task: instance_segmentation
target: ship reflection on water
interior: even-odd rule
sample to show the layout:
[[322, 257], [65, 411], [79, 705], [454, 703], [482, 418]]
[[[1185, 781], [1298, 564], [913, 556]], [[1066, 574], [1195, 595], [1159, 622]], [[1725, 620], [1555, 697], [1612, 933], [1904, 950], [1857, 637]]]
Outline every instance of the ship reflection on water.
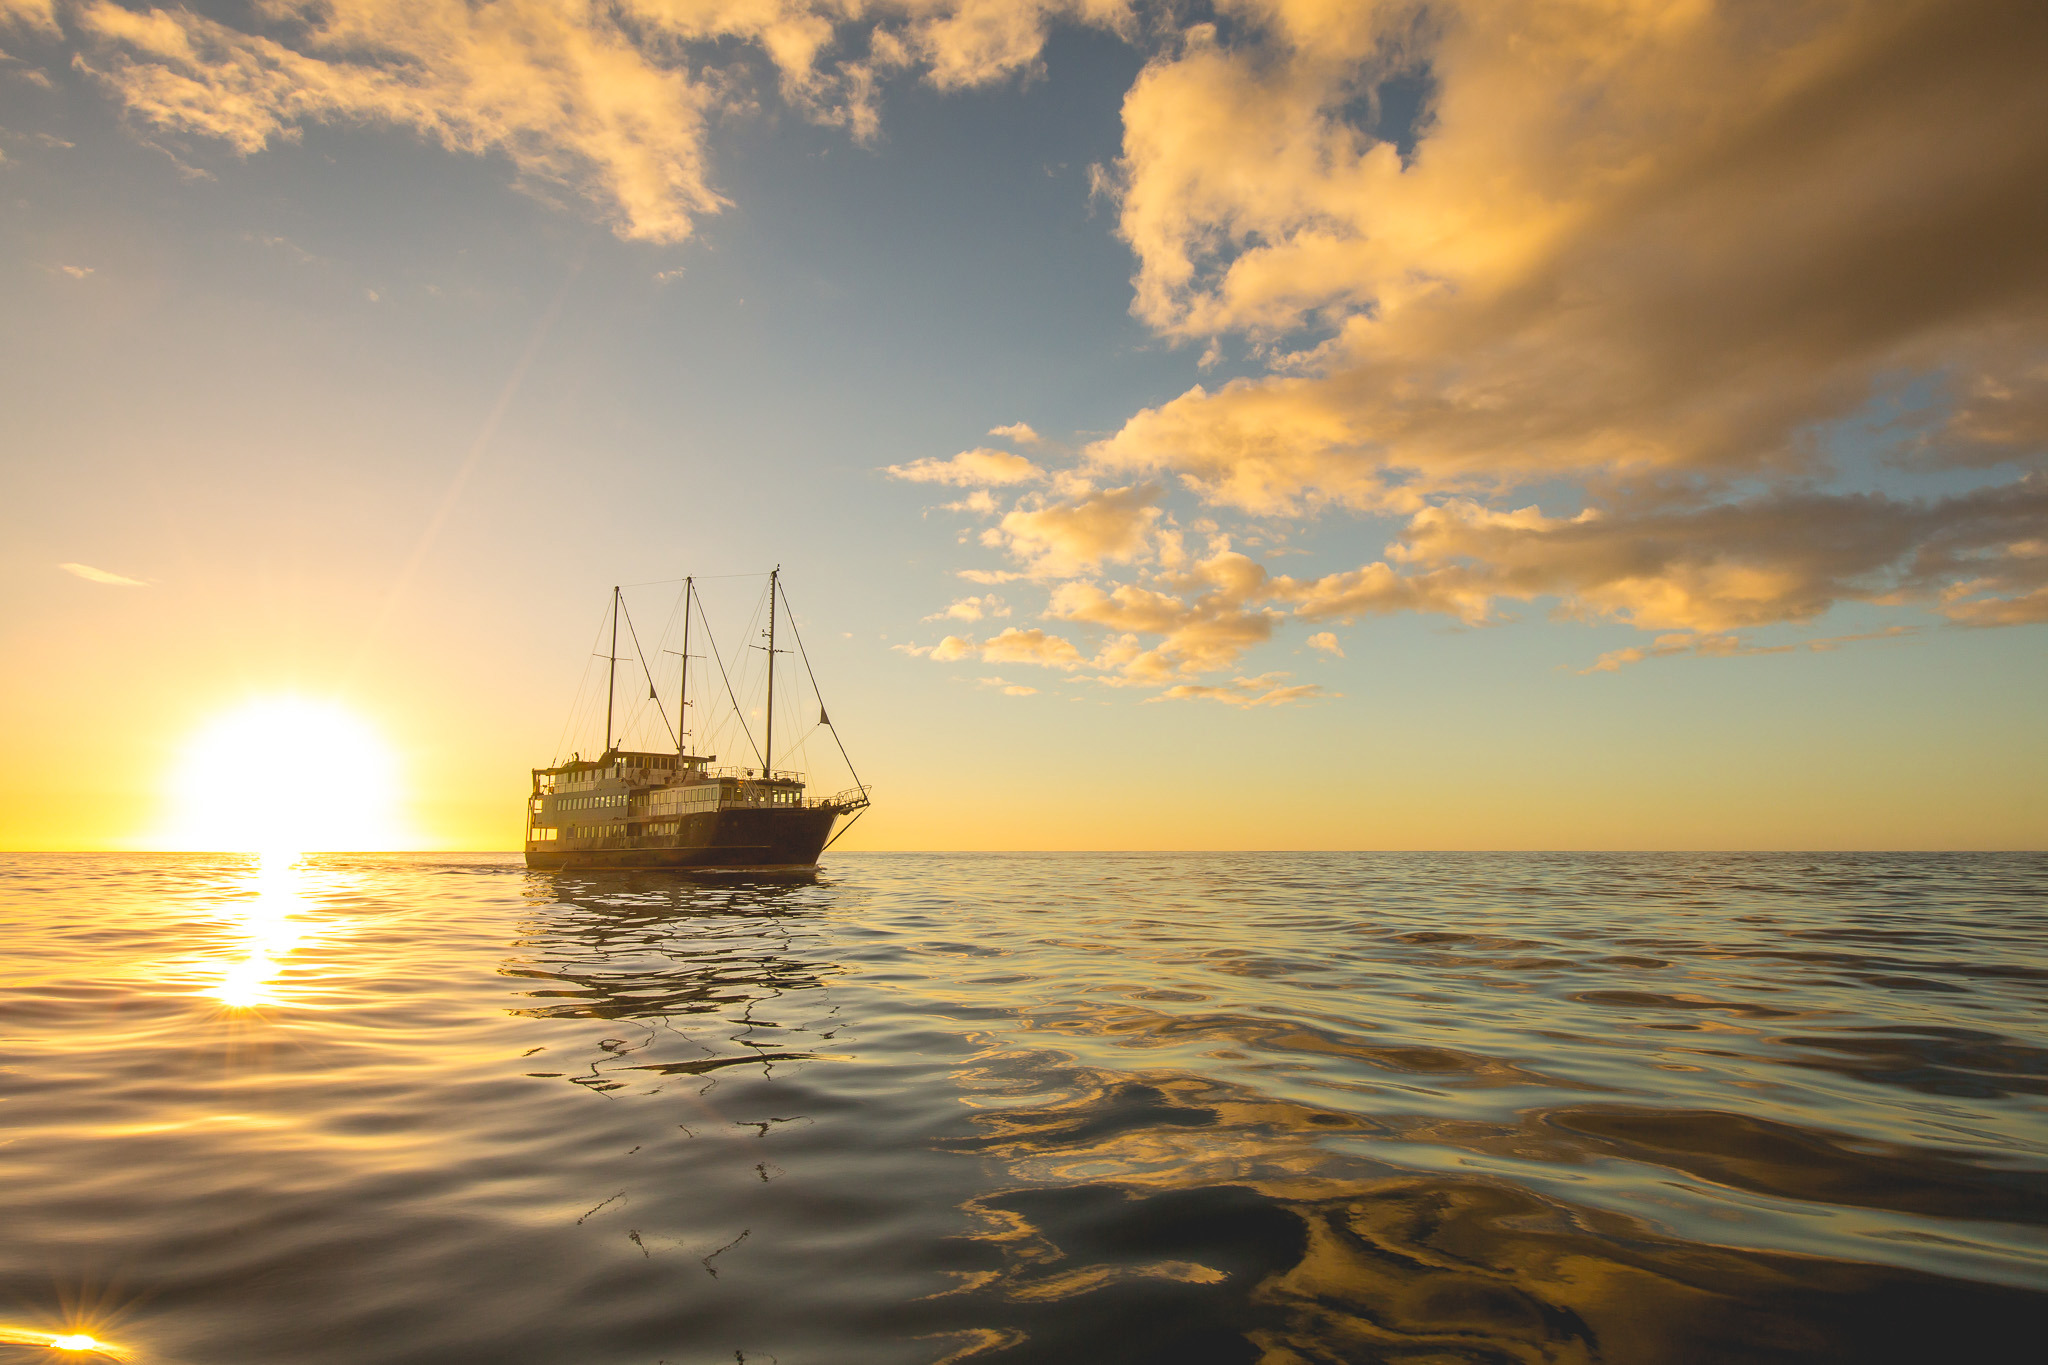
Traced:
[[[1480, 1048], [1485, 1030], [1438, 1042], [1384, 1040], [1356, 1013], [1154, 1011], [1143, 1000], [1210, 1004], [1211, 997], [1100, 968], [1105, 942], [1028, 932], [1002, 943], [917, 912], [870, 916], [871, 885], [701, 887], [625, 876], [536, 880], [521, 953], [502, 969], [520, 981], [522, 1015], [596, 1025], [574, 1068], [527, 1073], [640, 1102], [671, 1105], [692, 1157], [669, 1173], [684, 1189], [748, 1187], [723, 1227], [658, 1226], [650, 1190], [626, 1186], [587, 1216], [641, 1206], [627, 1237], [644, 1256], [679, 1255], [748, 1319], [780, 1318], [779, 1341], [801, 1358], [1135, 1362], [1919, 1360], [2038, 1323], [2045, 1302], [2023, 1269], [1976, 1281], [1889, 1260], [1820, 1254], [1771, 1222], [1785, 1200], [1896, 1246], [1945, 1240], [1919, 1217], [2018, 1231], [2048, 1226], [2048, 1180], [1907, 1145], [1860, 1141], [1763, 1117], [1645, 1104], [1640, 1089], [1589, 1085]], [[1027, 955], [1084, 954], [1087, 981]], [[1224, 978], [1247, 975], [1241, 946], [1212, 963]], [[798, 1283], [819, 1287], [807, 1327]]]

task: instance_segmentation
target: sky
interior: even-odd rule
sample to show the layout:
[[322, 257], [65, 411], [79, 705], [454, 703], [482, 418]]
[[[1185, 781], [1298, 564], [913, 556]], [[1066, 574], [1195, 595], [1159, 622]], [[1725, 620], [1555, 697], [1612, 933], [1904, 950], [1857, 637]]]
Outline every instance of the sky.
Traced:
[[[590, 644], [619, 583], [660, 675], [680, 576], [706, 578], [705, 606], [741, 658], [762, 572], [779, 565], [835, 731], [877, 800], [844, 848], [2048, 848], [2048, 10], [2028, 2], [1095, 0], [262, 0], [159, 8], [136, 0], [0, 0], [0, 713], [12, 778], [0, 792], [0, 847], [159, 847], [196, 737], [279, 697], [337, 706], [394, 747], [407, 843], [440, 848], [517, 848], [529, 768], [594, 748]], [[314, 752], [248, 753], [249, 802], [287, 802], [323, 780]], [[787, 755], [839, 786], [836, 750], [793, 698]], [[663, 722], [638, 705], [625, 722], [648, 744]]]

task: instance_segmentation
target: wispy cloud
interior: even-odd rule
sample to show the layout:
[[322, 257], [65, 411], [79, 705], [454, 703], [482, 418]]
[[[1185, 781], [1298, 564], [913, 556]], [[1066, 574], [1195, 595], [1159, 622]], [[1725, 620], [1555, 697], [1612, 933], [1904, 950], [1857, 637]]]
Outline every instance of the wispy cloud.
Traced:
[[129, 577], [82, 563], [64, 562], [56, 566], [77, 577], [91, 582], [116, 586], [149, 586], [146, 581]]
[[1044, 477], [1043, 471], [1030, 460], [1013, 452], [981, 447], [961, 452], [947, 459], [931, 457], [885, 468], [892, 477], [908, 481], [938, 483], [967, 487], [1011, 485], [1038, 481]]
[[1582, 675], [1618, 671], [1623, 667], [1649, 659], [1685, 655], [1720, 657], [1793, 653], [1799, 651], [1828, 652], [1850, 644], [1900, 638], [1918, 633], [1914, 627], [1896, 626], [1884, 630], [1829, 637], [1796, 643], [1756, 644], [1733, 634], [1672, 633], [1660, 636], [1646, 646], [1632, 646], [1602, 654], [1594, 664], [1578, 671]]
[[1281, 684], [1279, 680], [1289, 675], [1277, 672], [1253, 677], [1239, 677], [1226, 684], [1178, 684], [1146, 699], [1152, 702], [1171, 700], [1211, 700], [1244, 708], [1281, 706], [1323, 697], [1332, 697], [1342, 695], [1329, 692], [1316, 684]]

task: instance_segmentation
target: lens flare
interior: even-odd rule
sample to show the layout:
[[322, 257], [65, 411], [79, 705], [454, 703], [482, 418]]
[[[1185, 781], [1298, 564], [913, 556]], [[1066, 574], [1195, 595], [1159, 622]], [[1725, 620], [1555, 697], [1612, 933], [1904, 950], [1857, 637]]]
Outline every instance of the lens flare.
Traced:
[[[88, 1353], [100, 1359], [126, 1360], [129, 1353], [122, 1348], [83, 1332], [52, 1333], [36, 1329], [0, 1325], [0, 1346], [42, 1347], [70, 1353]], [[13, 1353], [6, 1353], [6, 1359], [14, 1359]]]
[[165, 848], [206, 851], [255, 851], [283, 865], [298, 851], [387, 850], [409, 846], [395, 814], [399, 767], [389, 747], [367, 722], [332, 702], [284, 696], [252, 702], [211, 722], [187, 745], [170, 787], [174, 816], [161, 844]]

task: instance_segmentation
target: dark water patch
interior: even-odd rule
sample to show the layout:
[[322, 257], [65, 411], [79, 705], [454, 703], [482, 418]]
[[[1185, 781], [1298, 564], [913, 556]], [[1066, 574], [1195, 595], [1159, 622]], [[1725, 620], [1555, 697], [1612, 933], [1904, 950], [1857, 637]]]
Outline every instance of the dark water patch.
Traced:
[[1773, 1041], [1802, 1052], [1787, 1059], [1789, 1065], [1828, 1071], [1864, 1082], [1928, 1094], [1973, 1099], [2004, 1099], [2016, 1095], [2048, 1095], [2048, 1047], [2030, 1045], [1998, 1034], [1954, 1026], [1881, 1026], [1867, 1032], [1780, 1036]]
[[1771, 1006], [1752, 1001], [1728, 1001], [1636, 991], [1612, 990], [1595, 990], [1576, 993], [1570, 997], [1577, 1002], [1620, 1009], [1647, 1010], [1718, 1011], [1746, 1018], [1778, 1018], [1797, 1017], [1802, 1011]]
[[1394, 1176], [1319, 1195], [1267, 1184], [1227, 1184], [1185, 1189], [1084, 1185], [1014, 1191], [973, 1201], [986, 1227], [972, 1287], [925, 1304], [916, 1315], [979, 1347], [971, 1358], [1035, 1364], [1050, 1361], [1507, 1362], [1915, 1361], [1982, 1351], [2032, 1327], [2048, 1295], [1845, 1261], [1764, 1253], [1677, 1241], [1642, 1223], [1491, 1181]]

